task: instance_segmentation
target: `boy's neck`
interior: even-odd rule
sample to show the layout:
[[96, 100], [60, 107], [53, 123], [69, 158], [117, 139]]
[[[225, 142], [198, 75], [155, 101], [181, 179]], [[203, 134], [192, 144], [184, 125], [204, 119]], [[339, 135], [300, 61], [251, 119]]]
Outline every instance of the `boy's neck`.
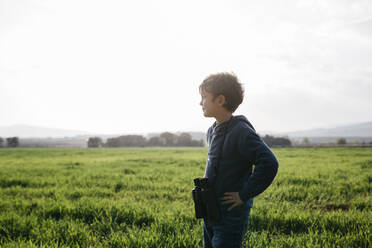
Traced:
[[232, 113], [230, 112], [224, 112], [215, 117], [217, 124], [223, 123], [224, 122], [229, 121], [232, 115]]

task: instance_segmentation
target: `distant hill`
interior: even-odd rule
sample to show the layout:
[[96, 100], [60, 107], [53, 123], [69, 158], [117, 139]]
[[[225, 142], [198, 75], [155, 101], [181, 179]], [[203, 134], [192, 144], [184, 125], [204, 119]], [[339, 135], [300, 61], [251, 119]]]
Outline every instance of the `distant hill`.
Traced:
[[0, 128], [0, 137], [10, 137], [15, 136], [25, 138], [46, 138], [50, 137], [57, 138], [68, 137], [72, 137], [80, 135], [90, 135], [91, 133], [84, 131], [76, 130], [72, 130], [52, 128], [42, 127], [38, 126], [24, 125], [11, 125], [13, 126], [1, 127]]
[[367, 122], [365, 123], [361, 123], [349, 125], [342, 126], [331, 128], [313, 129], [301, 131], [289, 132], [288, 132], [284, 134], [290, 137], [372, 137], [372, 122]]
[[[86, 139], [91, 136], [98, 136], [104, 139], [104, 140], [110, 137], [116, 137], [124, 134], [96, 134], [85, 131], [43, 127], [26, 125], [11, 125], [13, 126], [0, 127], [0, 137], [9, 137], [16, 136], [22, 138], [53, 138], [76, 137], [83, 139], [84, 138]], [[332, 128], [312, 129], [300, 131], [288, 132], [284, 133], [268, 132], [259, 131], [260, 135], [270, 134], [276, 136], [287, 136], [291, 138], [304, 137], [354, 137], [372, 137], [372, 122], [365, 122], [367, 123], [362, 123], [350, 125], [346, 125]], [[194, 140], [205, 140], [207, 135], [203, 132], [188, 132]], [[159, 136], [161, 133], [148, 133], [145, 137], [149, 138], [155, 136]], [[178, 136], [181, 132], [176, 132]]]
[[[56, 144], [63, 146], [68, 143], [74, 145], [78, 143], [78, 147], [90, 137], [95, 136], [101, 137], [104, 141], [108, 138], [117, 137], [123, 135], [128, 135], [123, 133], [119, 134], [103, 134], [91, 133], [86, 131], [44, 127], [27, 125], [11, 125], [13, 126], [0, 127], [0, 137], [6, 138], [7, 137], [12, 137], [16, 136], [22, 139], [24, 143], [32, 143], [37, 141], [39, 143], [44, 143], [44, 142]], [[205, 140], [206, 133], [201, 132], [188, 132], [194, 140]], [[159, 136], [161, 133], [148, 133], [147, 135], [143, 134], [144, 137], [150, 138], [154, 136]], [[182, 132], [176, 132], [175, 134], [179, 135]], [[43, 141], [41, 139], [47, 139]]]

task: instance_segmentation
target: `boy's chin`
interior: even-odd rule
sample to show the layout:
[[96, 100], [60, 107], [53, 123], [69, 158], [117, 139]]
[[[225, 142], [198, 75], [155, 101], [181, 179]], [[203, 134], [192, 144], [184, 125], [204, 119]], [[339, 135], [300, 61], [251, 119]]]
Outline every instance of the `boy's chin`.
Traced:
[[209, 118], [213, 117], [213, 116], [209, 114], [204, 112], [204, 114], [203, 112], [204, 117], [208, 117]]

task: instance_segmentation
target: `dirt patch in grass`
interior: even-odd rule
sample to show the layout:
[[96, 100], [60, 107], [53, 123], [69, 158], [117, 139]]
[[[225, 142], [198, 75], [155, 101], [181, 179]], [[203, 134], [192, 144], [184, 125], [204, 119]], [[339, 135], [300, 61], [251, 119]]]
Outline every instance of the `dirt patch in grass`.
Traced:
[[310, 205], [310, 208], [313, 209], [318, 209], [326, 212], [337, 211], [349, 211], [350, 207], [350, 204], [344, 203], [337, 204], [331, 203], [327, 204], [316, 204]]

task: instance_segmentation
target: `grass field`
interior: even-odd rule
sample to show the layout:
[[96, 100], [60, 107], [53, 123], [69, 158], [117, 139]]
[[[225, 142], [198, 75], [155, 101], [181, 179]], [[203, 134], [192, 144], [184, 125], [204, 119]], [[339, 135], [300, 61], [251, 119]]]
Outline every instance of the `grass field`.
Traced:
[[[194, 218], [191, 190], [193, 186], [193, 178], [203, 175], [207, 150], [203, 148], [186, 148], [153, 149], [0, 149], [0, 247], [202, 247], [202, 232], [201, 221]], [[245, 237], [244, 247], [372, 247], [372, 198], [371, 193], [372, 171], [372, 148], [294, 148], [292, 149], [273, 149], [280, 163], [278, 175], [269, 189], [255, 199], [249, 224], [249, 230]]]

